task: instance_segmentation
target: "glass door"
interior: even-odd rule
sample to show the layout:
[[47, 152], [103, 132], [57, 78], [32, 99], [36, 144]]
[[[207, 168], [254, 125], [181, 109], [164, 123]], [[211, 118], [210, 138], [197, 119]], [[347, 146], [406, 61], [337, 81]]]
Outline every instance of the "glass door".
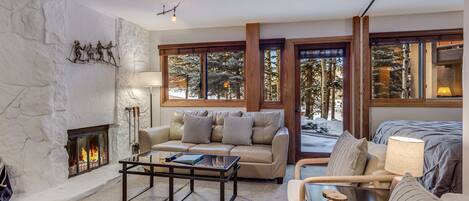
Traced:
[[348, 117], [349, 88], [348, 48], [347, 44], [338, 43], [340, 44], [324, 44], [301, 46], [297, 46], [297, 59], [296, 72], [297, 78], [296, 91], [297, 101], [296, 106], [297, 126], [300, 132], [298, 153], [302, 156], [326, 156], [330, 154], [338, 138], [347, 127]]

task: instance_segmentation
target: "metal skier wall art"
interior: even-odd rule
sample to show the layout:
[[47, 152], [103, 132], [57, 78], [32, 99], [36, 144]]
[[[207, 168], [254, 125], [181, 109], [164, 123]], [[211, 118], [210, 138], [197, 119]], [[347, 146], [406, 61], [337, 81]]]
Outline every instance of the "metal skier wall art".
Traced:
[[102, 63], [112, 65], [116, 67], [119, 67], [117, 63], [115, 56], [114, 58], [114, 53], [118, 45], [114, 45], [111, 40], [107, 45], [103, 45], [99, 40], [95, 46], [91, 43], [85, 44], [82, 45], [79, 40], [75, 40], [73, 44], [68, 58], [66, 59], [73, 63], [83, 64], [90, 63]]

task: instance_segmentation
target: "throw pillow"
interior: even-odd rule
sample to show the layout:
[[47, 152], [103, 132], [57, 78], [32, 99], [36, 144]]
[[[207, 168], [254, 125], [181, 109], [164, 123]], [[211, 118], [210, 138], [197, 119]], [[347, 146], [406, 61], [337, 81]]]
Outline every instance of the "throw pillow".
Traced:
[[244, 145], [252, 145], [252, 139], [251, 141], [252, 133], [253, 119], [250, 117], [227, 117], [224, 121], [223, 135], [222, 142], [223, 144]]
[[170, 132], [169, 139], [172, 140], [181, 140], [182, 138], [183, 133], [184, 129], [184, 118], [182, 118], [186, 115], [201, 116], [207, 116], [208, 111], [204, 110], [199, 110], [201, 111], [177, 111], [173, 113], [170, 124]]
[[436, 197], [436, 196], [429, 192], [413, 177], [409, 174], [406, 174], [393, 190], [390, 197], [389, 201], [439, 201], [440, 199]]
[[206, 144], [210, 143], [211, 132], [212, 122], [212, 116], [204, 117], [188, 115], [184, 115], [184, 124], [182, 140], [183, 143], [187, 143]]
[[357, 139], [353, 136], [347, 131], [343, 131], [345, 132], [340, 136], [335, 145], [331, 154], [329, 162], [327, 167], [326, 174], [328, 176], [347, 176], [362, 175], [364, 171], [366, 163], [368, 153], [367, 152], [367, 142], [365, 138]]

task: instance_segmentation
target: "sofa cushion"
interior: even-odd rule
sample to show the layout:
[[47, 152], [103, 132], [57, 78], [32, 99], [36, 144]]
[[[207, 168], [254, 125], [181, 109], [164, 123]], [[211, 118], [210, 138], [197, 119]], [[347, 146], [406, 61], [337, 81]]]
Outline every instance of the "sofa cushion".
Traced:
[[393, 190], [389, 199], [389, 201], [439, 201], [440, 199], [436, 197], [436, 196], [429, 192], [414, 178], [409, 174], [406, 174]]
[[230, 111], [209, 111], [207, 116], [212, 116], [213, 121], [212, 132], [211, 141], [214, 142], [221, 142], [223, 137], [223, 133], [224, 119], [227, 117], [241, 117], [243, 112], [239, 111], [232, 112]]
[[230, 152], [231, 157], [232, 156], [239, 156], [241, 162], [245, 162], [266, 163], [272, 163], [273, 160], [272, 147], [271, 145], [264, 145], [254, 144], [256, 145], [248, 146], [237, 146], [233, 148]]
[[248, 116], [252, 117], [254, 122], [253, 131], [252, 142], [255, 144], [272, 144], [272, 141], [277, 131], [280, 127], [280, 113], [278, 112], [246, 112], [242, 115], [244, 116]]
[[189, 143], [183, 143], [179, 140], [171, 140], [173, 141], [169, 141], [159, 144], [153, 145], [151, 149], [157, 151], [161, 151], [178, 152], [186, 152], [190, 149], [188, 148], [195, 146], [195, 144]]
[[357, 139], [353, 136], [347, 131], [343, 131], [345, 132], [340, 136], [335, 145], [331, 154], [329, 163], [328, 164], [326, 172], [326, 176], [347, 176], [362, 175], [364, 171], [368, 154], [367, 149], [367, 142], [365, 138], [361, 139]]
[[212, 117], [204, 117], [188, 115], [184, 115], [184, 131], [183, 136], [181, 141], [185, 143], [210, 143], [211, 132], [212, 122]]
[[189, 148], [189, 152], [191, 153], [195, 153], [213, 155], [223, 155], [228, 156], [231, 150], [234, 146], [232, 145], [227, 145], [219, 143], [212, 143], [208, 144], [199, 144]]
[[252, 135], [252, 131], [253, 121], [251, 117], [227, 117], [225, 120], [222, 143], [224, 144], [241, 145], [252, 145], [252, 141], [251, 139]]
[[173, 113], [170, 124], [170, 130], [169, 139], [172, 140], [180, 140], [182, 139], [184, 124], [184, 118], [183, 120], [184, 115], [188, 114], [196, 116], [207, 116], [208, 112], [205, 110], [202, 110], [198, 111], [177, 111]]

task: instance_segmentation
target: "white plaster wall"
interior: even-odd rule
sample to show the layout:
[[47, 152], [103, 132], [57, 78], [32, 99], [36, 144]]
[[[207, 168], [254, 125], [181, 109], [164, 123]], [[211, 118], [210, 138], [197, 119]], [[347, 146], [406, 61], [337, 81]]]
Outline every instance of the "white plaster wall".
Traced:
[[139, 106], [141, 110], [140, 128], [146, 128], [150, 126], [149, 109], [149, 93], [148, 89], [138, 87], [135, 78], [136, 73], [150, 70], [150, 33], [139, 26], [120, 18], [117, 23], [117, 38], [120, 56], [120, 66], [117, 71], [117, 84], [116, 123], [111, 129], [113, 133], [110, 141], [113, 145], [113, 152], [117, 154], [113, 156], [112, 160], [116, 161], [130, 155], [129, 140], [129, 135], [128, 116], [125, 107]]
[[[464, 52], [463, 85], [464, 92], [463, 99], [463, 105], [466, 105], [463, 108], [463, 194], [469, 195], [469, 163], [469, 106], [468, 108], [469, 102], [469, 96], [467, 92], [469, 89], [469, 59], [469, 46], [465, 44], [464, 48]], [[464, 0], [464, 29], [469, 30], [469, 0]], [[465, 30], [464, 37], [464, 43], [469, 44], [469, 32]]]
[[67, 0], [2, 0], [0, 4], [0, 121], [0, 157], [6, 164], [12, 180], [15, 195], [36, 192], [59, 184], [66, 180], [68, 175], [67, 153], [64, 147], [66, 143], [66, 102], [64, 77], [65, 59], [65, 27], [67, 23]]
[[[115, 109], [115, 75], [116, 69], [114, 66], [103, 64], [75, 64], [68, 61], [65, 71], [65, 77], [67, 89], [68, 105], [67, 103], [68, 119], [68, 129], [72, 129], [88, 127], [114, 123]], [[69, 51], [74, 40], [79, 40], [83, 45], [89, 43], [96, 44], [98, 40], [106, 44], [110, 41], [116, 42], [115, 37], [116, 33], [115, 26], [116, 19], [102, 14], [81, 5], [75, 2], [71, 2], [70, 22], [67, 32], [67, 39], [66, 43]]]

